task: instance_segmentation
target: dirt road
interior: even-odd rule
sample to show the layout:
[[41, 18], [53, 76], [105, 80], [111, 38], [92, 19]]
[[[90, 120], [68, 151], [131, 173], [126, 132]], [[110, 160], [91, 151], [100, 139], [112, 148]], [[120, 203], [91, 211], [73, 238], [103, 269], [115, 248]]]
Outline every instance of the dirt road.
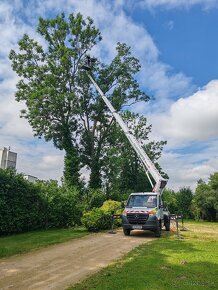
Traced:
[[135, 247], [143, 243], [147, 243], [153, 239], [153, 233], [147, 232], [143, 233], [139, 232], [133, 232], [130, 237], [125, 237], [121, 231], [119, 231], [115, 234], [103, 233], [90, 235], [77, 240], [73, 240], [62, 244], [51, 246], [47, 248], [35, 251], [22, 255], [0, 260], [0, 290], [12, 289], [21, 290], [34, 289], [38, 289], [42, 290], [46, 289], [59, 289], [63, 290], [77, 282], [96, 272], [101, 268], [106, 266], [111, 262], [120, 257]]

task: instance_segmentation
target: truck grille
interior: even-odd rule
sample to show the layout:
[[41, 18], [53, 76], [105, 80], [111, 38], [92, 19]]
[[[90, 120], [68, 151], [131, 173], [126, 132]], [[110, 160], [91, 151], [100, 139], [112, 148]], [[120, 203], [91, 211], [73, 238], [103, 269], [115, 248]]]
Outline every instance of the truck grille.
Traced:
[[127, 213], [127, 218], [129, 223], [132, 224], [142, 224], [146, 223], [147, 220], [149, 215], [145, 213]]

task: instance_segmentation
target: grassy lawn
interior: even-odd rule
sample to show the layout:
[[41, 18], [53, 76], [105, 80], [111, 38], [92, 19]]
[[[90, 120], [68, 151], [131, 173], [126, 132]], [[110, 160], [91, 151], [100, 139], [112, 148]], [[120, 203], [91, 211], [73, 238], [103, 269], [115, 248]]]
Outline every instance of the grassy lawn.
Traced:
[[73, 239], [82, 237], [88, 234], [88, 233], [85, 229], [81, 227], [82, 228], [68, 229], [56, 229], [40, 231], [36, 231], [20, 234], [4, 237], [0, 237], [0, 258], [14, 255], [19, 254], [54, 244], [61, 243]]
[[179, 232], [185, 239], [177, 239], [174, 233], [169, 236], [165, 235], [165, 237], [156, 240], [151, 243], [140, 246], [132, 251], [122, 259], [117, 262], [112, 264], [95, 275], [80, 283], [69, 289], [80, 290], [91, 289], [120, 290], [124, 289], [133, 290], [153, 290], [158, 289], [162, 290], [177, 289], [181, 290], [208, 289], [218, 289], [218, 223], [198, 222], [189, 222], [184, 225], [189, 231]]

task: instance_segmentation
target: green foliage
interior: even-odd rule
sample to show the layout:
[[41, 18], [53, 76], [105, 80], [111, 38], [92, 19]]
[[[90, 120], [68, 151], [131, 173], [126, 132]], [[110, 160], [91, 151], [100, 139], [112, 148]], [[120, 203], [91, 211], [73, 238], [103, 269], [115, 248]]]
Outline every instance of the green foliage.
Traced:
[[44, 219], [45, 212], [41, 210], [45, 207], [45, 201], [43, 197], [39, 194], [36, 187], [32, 184], [28, 182], [19, 174], [17, 175], [14, 171], [10, 171], [0, 169], [0, 232], [1, 235], [16, 232], [20, 232], [38, 229], [42, 227]]
[[193, 202], [193, 206], [195, 213], [196, 219], [200, 218], [205, 219], [209, 221], [216, 221], [217, 219], [218, 207], [218, 174], [217, 172], [210, 176], [208, 184], [207, 184], [201, 180], [198, 183], [195, 193]]
[[184, 217], [187, 218], [193, 217], [193, 212], [192, 214], [191, 208], [193, 196], [193, 194], [190, 188], [186, 187], [182, 187], [176, 194], [176, 198], [177, 202], [178, 212], [180, 214], [184, 214]]
[[[113, 130], [114, 122], [103, 101], [96, 94], [95, 90], [92, 95], [96, 97], [91, 102], [86, 101], [86, 104], [83, 108], [85, 114], [83, 118], [83, 122], [85, 129], [82, 140], [83, 149], [83, 159], [85, 164], [88, 165], [91, 170], [90, 181], [89, 185], [93, 188], [97, 188], [101, 187], [103, 182], [107, 184], [108, 168], [108, 149], [114, 147], [114, 144], [119, 143], [118, 136]], [[127, 102], [148, 101], [148, 96], [141, 91], [137, 82], [134, 78], [134, 76], [140, 69], [139, 61], [131, 55], [130, 48], [124, 44], [118, 43], [116, 48], [117, 54], [109, 65], [103, 65], [96, 67], [96, 76], [98, 84], [102, 90], [106, 95], [118, 112]], [[90, 112], [89, 103], [90, 102], [94, 110]]]
[[71, 186], [72, 187], [76, 186], [79, 188], [83, 187], [82, 186], [82, 182], [80, 180], [79, 167], [80, 169], [80, 161], [78, 157], [78, 151], [74, 146], [68, 147], [66, 147], [66, 153], [64, 159], [64, 182], [67, 186]]
[[101, 208], [103, 211], [108, 212], [111, 214], [121, 214], [122, 211], [121, 206], [121, 202], [112, 200], [109, 200], [105, 201], [101, 207]]
[[218, 191], [218, 172], [213, 173], [215, 174], [210, 175], [209, 181], [209, 185], [211, 188], [212, 189], [216, 191]]
[[112, 190], [114, 191], [107, 189], [108, 191], [106, 193], [107, 200], [112, 199], [110, 200], [118, 201], [122, 201], [124, 199], [123, 196], [123, 192], [122, 194], [117, 190]]
[[169, 189], [166, 189], [163, 194], [163, 197], [167, 204], [168, 208], [171, 213], [176, 213], [180, 214], [182, 213], [188, 218], [193, 218], [193, 217], [197, 220], [202, 219], [210, 221], [216, 221], [218, 217], [218, 173], [214, 173], [214, 174], [210, 176], [208, 183], [206, 183], [202, 180], [199, 180], [194, 195], [189, 188], [185, 187], [181, 188], [177, 193]]
[[178, 212], [178, 208], [176, 194], [173, 190], [167, 188], [167, 189], [164, 190], [163, 195], [163, 199], [166, 203], [168, 209], [171, 214], [174, 214]]
[[45, 208], [46, 216], [46, 228], [55, 228], [72, 227], [76, 225], [80, 224], [80, 221], [82, 213], [82, 208], [80, 204], [79, 195], [78, 191], [74, 188], [72, 188], [65, 186], [59, 187], [56, 181], [51, 181], [47, 182], [39, 182], [38, 185], [40, 187], [40, 191], [43, 195], [46, 200], [46, 210]]
[[[95, 232], [111, 228], [112, 222], [112, 214], [121, 214], [121, 203], [117, 201], [108, 200], [103, 203], [103, 205], [99, 208], [93, 208], [91, 211], [85, 212], [82, 218], [82, 222], [83, 224], [87, 229], [89, 231]], [[116, 225], [120, 225], [120, 221], [116, 221], [115, 223]]]
[[97, 232], [101, 230], [105, 230], [110, 228], [112, 219], [111, 218], [111, 214], [108, 212], [107, 212], [100, 208], [95, 208], [90, 211], [83, 214], [82, 221], [83, 225], [88, 229], [86, 230], [93, 232]]
[[[121, 215], [123, 210], [121, 204], [121, 202], [112, 200], [108, 200], [106, 201], [105, 201], [101, 208], [102, 209], [106, 212], [110, 213], [112, 215], [114, 214]], [[121, 219], [114, 219], [113, 223], [115, 227], [116, 226], [121, 226], [122, 222], [121, 223]]]
[[106, 195], [99, 189], [89, 189], [86, 196], [85, 197], [85, 210], [91, 210], [92, 208], [96, 208], [101, 207], [106, 199]]
[[14, 171], [0, 170], [0, 234], [3, 235], [14, 233], [24, 232], [32, 230], [48, 228], [67, 227], [71, 227], [81, 223], [80, 222], [82, 210], [78, 192], [75, 188], [61, 187], [54, 181], [31, 183], [25, 180], [21, 174], [16, 174]]
[[190, 188], [186, 187], [182, 187], [178, 192], [176, 192], [168, 188], [165, 189], [163, 193], [163, 200], [166, 202], [168, 210], [169, 210], [171, 214], [185, 214], [183, 215], [187, 218], [192, 218], [193, 216], [193, 206], [192, 204], [193, 194]]

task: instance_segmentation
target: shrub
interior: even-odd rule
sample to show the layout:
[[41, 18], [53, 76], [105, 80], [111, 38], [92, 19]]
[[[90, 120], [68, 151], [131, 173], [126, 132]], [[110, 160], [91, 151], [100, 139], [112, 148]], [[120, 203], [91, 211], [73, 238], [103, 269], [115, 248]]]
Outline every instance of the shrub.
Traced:
[[[121, 202], [112, 200], [108, 200], [106, 201], [105, 201], [101, 208], [102, 209], [106, 212], [110, 213], [110, 215], [115, 214], [119, 214], [119, 216], [122, 212]], [[117, 226], [121, 226], [121, 219], [114, 219], [114, 225]]]
[[117, 214], [121, 214], [122, 211], [121, 206], [121, 202], [112, 200], [109, 200], [105, 201], [101, 207], [102, 210], [106, 212], [108, 212], [112, 214], [114, 213]]
[[111, 227], [111, 215], [110, 213], [105, 211], [100, 208], [95, 208], [90, 211], [85, 213], [84, 214], [82, 218], [82, 222], [85, 227], [86, 227], [88, 231], [95, 232], [108, 229]]
[[[85, 213], [84, 214], [82, 218], [82, 222], [84, 226], [89, 230], [87, 231], [93, 231], [95, 232], [111, 228], [112, 222], [112, 214], [121, 214], [122, 211], [121, 206], [121, 202], [110, 200], [106, 200], [100, 208], [95, 208]], [[114, 223], [117, 227], [121, 225], [121, 220], [115, 220]]]

